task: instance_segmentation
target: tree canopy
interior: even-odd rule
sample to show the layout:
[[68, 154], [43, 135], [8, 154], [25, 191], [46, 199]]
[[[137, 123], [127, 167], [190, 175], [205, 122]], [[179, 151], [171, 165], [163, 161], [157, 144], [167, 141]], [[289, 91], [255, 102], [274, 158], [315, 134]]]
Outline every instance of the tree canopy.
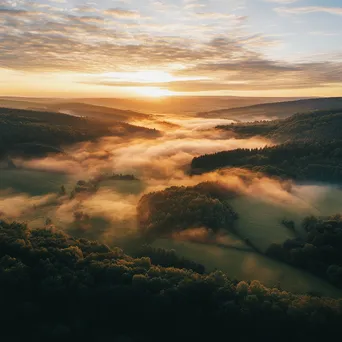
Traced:
[[89, 118], [73, 116], [60, 113], [56, 113], [16, 109], [0, 108], [0, 157], [10, 153], [15, 155], [34, 156], [44, 155], [50, 152], [62, 152], [61, 148], [66, 145], [82, 141], [90, 140], [105, 136], [125, 136], [136, 133], [156, 136], [159, 132], [147, 128], [135, 126], [126, 123], [120, 122], [97, 120]]
[[275, 176], [283, 178], [289, 178], [297, 180], [322, 181], [340, 183], [342, 180], [342, 141], [340, 140], [325, 142], [313, 142], [289, 143], [268, 147], [253, 149], [239, 149], [200, 156], [193, 159], [191, 165], [191, 169], [193, 173], [200, 173], [222, 168], [230, 168], [235, 167], [248, 169], [257, 172], [261, 172], [271, 176]]
[[306, 233], [304, 238], [298, 238], [286, 241], [282, 244], [272, 244], [268, 249], [266, 253], [272, 257], [286, 262], [297, 267], [302, 268], [329, 281], [338, 287], [342, 289], [342, 219], [341, 215], [336, 215], [325, 219], [311, 216], [304, 219], [302, 225]]
[[96, 341], [101, 340], [126, 341], [197, 341], [218, 340], [225, 336], [241, 340], [286, 341], [296, 341], [324, 339], [333, 339], [340, 331], [341, 313], [341, 301], [333, 299], [291, 294], [278, 288], [267, 288], [257, 281], [233, 281], [221, 272], [200, 275], [191, 270], [153, 265], [149, 257], [133, 258], [125, 254], [122, 250], [84, 239], [75, 239], [53, 228], [47, 229], [30, 230], [23, 224], [0, 221], [0, 262], [1, 336], [8, 341], [34, 340], [39, 341]]
[[228, 229], [233, 226], [234, 222], [237, 218], [237, 215], [224, 197], [224, 192], [217, 183], [212, 183], [208, 182], [192, 187], [171, 187], [159, 192], [153, 192], [143, 196], [139, 202], [137, 209], [139, 228], [144, 235], [151, 236], [162, 236], [188, 229], [193, 228], [205, 227], [211, 229], [215, 232], [221, 229]]

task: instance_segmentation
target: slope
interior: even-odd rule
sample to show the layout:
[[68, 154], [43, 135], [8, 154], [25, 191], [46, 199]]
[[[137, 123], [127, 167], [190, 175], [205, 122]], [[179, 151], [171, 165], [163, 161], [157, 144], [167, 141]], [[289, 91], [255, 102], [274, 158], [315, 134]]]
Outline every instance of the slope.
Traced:
[[196, 114], [200, 117], [209, 118], [222, 118], [243, 121], [249, 121], [270, 119], [285, 118], [297, 113], [319, 110], [332, 110], [342, 108], [342, 97], [333, 97], [329, 98], [303, 99], [299, 100], [273, 103], [260, 104], [244, 107], [232, 108], [203, 112]]
[[[0, 108], [0, 157], [10, 152], [17, 154], [23, 154], [34, 155], [48, 152], [52, 152], [56, 149], [60, 149], [62, 146], [82, 141], [95, 139], [104, 136], [131, 136], [135, 134], [143, 134], [147, 136], [154, 136], [159, 133], [157, 131], [120, 122], [108, 121], [77, 117], [59, 113]], [[27, 152], [27, 147], [29, 147], [29, 152]]]
[[334, 110], [318, 111], [308, 113], [296, 114], [288, 118], [280, 120], [255, 122], [241, 123], [219, 126], [216, 128], [235, 133], [237, 136], [242, 137], [262, 136], [276, 142], [299, 141], [306, 141], [311, 140], [318, 141], [338, 139], [342, 139], [342, 109], [338, 109]]

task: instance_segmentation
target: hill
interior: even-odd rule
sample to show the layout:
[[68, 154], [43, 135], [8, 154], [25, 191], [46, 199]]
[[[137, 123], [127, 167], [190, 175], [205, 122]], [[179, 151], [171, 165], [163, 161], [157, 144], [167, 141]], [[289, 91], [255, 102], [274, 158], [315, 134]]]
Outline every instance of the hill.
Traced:
[[245, 168], [257, 172], [262, 172], [269, 175], [301, 180], [333, 182], [342, 183], [342, 109], [337, 110], [319, 111], [301, 114], [297, 114], [282, 120], [242, 123], [223, 126], [218, 126], [217, 129], [228, 131], [241, 138], [245, 138], [253, 136], [261, 136], [281, 144], [276, 146], [257, 149], [239, 149], [201, 156], [193, 159], [191, 169], [193, 173], [205, 172], [220, 168], [233, 167]]
[[219, 126], [216, 128], [223, 130], [232, 132], [241, 137], [262, 136], [276, 142], [299, 141], [306, 141], [310, 140], [317, 141], [340, 139], [342, 138], [341, 132], [342, 130], [342, 109], [335, 109], [337, 110], [318, 111], [306, 113], [296, 114], [288, 118], [280, 120], [243, 123], [238, 123], [230, 125]]
[[[21, 341], [29, 336], [32, 341], [91, 341], [104, 340], [142, 342], [158, 342], [163, 335], [163, 341], [198, 341], [219, 340], [227, 333], [241, 341], [303, 341], [303, 335], [307, 341], [332, 340], [339, 334], [342, 315], [340, 300], [293, 294], [277, 288], [267, 288], [257, 281], [248, 282], [232, 280], [220, 271], [208, 274], [200, 274], [188, 269], [153, 265], [148, 257], [134, 258], [125, 254], [122, 250], [84, 239], [76, 239], [51, 227], [47, 229], [29, 230], [24, 224], [0, 222], [0, 286], [2, 337], [9, 341]], [[165, 257], [168, 264], [175, 258]]]
[[257, 149], [239, 149], [200, 156], [193, 159], [191, 165], [192, 173], [201, 173], [210, 171], [221, 168], [243, 168], [273, 176], [284, 178], [288, 178], [303, 181], [320, 181], [338, 183], [342, 183], [342, 140], [328, 142], [319, 142], [291, 143]]
[[23, 147], [26, 152], [29, 145], [30, 154], [41, 154], [43, 149], [39, 146], [44, 146], [43, 150], [45, 151], [47, 146], [50, 146], [52, 150], [59, 149], [63, 146], [81, 141], [92, 140], [104, 136], [131, 136], [135, 134], [144, 134], [147, 136], [156, 136], [157, 131], [120, 122], [110, 121], [111, 122], [73, 116], [59, 113], [13, 109], [5, 108], [0, 108], [0, 156], [4, 156], [7, 153], [12, 152], [20, 154]]
[[103, 120], [113, 120], [123, 122], [128, 122], [131, 120], [137, 120], [150, 119], [151, 115], [129, 110], [125, 110], [97, 105], [83, 103], [74, 101], [57, 99], [13, 98], [0, 98], [0, 107], [29, 110], [51, 112], [58, 112], [74, 116], [88, 117]]
[[30, 108], [36, 108], [40, 107], [49, 111], [49, 105], [65, 105], [69, 103], [73, 103], [93, 105], [121, 110], [137, 112], [142, 112], [158, 114], [168, 114], [172, 113], [183, 114], [195, 114], [199, 111], [208, 111], [229, 108], [248, 106], [257, 104], [293, 100], [294, 98], [239, 97], [229, 96], [171, 96], [158, 99], [154, 98], [75, 98], [71, 99], [53, 98], [8, 97], [0, 97], [0, 106], [25, 109], [25, 103], [29, 104]]
[[233, 227], [234, 221], [238, 218], [233, 209], [225, 199], [225, 190], [222, 190], [219, 184], [211, 183], [201, 183], [194, 187], [171, 187], [162, 191], [154, 192], [145, 195], [141, 198], [137, 207], [137, 213], [138, 223], [141, 233], [148, 237], [152, 238], [160, 236], [169, 236], [173, 233], [178, 233], [188, 229], [202, 227], [216, 232], [223, 228], [228, 229]]
[[338, 287], [342, 287], [342, 217], [338, 214], [324, 219], [311, 216], [304, 219], [303, 223], [303, 227], [306, 233], [304, 238], [299, 238], [287, 240], [282, 244], [272, 244], [268, 249], [266, 253], [272, 257], [286, 262], [297, 267], [304, 269], [331, 282]]
[[150, 115], [129, 110], [122, 110], [120, 109], [101, 106], [74, 102], [69, 102], [65, 103], [61, 103], [53, 104], [48, 105], [48, 108], [53, 111], [77, 116], [85, 116], [90, 118], [94, 118], [104, 120], [114, 120], [124, 122], [128, 122], [131, 120], [137, 120], [150, 119], [151, 117]]
[[199, 117], [210, 118], [221, 118], [242, 121], [249, 121], [286, 118], [294, 114], [318, 110], [333, 110], [342, 108], [342, 97], [333, 97], [331, 98], [303, 99], [299, 100], [273, 103], [259, 104], [235, 108], [230, 108], [218, 110], [201, 112], [197, 114]]

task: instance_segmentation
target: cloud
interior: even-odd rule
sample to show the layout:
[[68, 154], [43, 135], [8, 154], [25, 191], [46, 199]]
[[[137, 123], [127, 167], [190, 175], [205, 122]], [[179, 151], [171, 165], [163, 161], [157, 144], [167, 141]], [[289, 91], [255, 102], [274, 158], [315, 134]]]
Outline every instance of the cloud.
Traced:
[[243, 21], [247, 19], [247, 17], [245, 16], [240, 16], [233, 14], [226, 13], [212, 12], [197, 12], [193, 14], [193, 16], [199, 19], [206, 19], [215, 20], [226, 19], [238, 21], [242, 22]]
[[[147, 87], [156, 87], [175, 92], [198, 92], [228, 90], [268, 90], [272, 85], [272, 89], [299, 89], [309, 87], [313, 85], [323, 87], [329, 84], [340, 84], [342, 79], [342, 63], [336, 62], [286, 63], [280, 63], [275, 61], [263, 60], [257, 57], [250, 56], [246, 60], [224, 63], [208, 63], [198, 64], [194, 67], [188, 69], [186, 68], [176, 73], [175, 76], [181, 76], [189, 79], [161, 83], [157, 82], [145, 82], [143, 85]], [[141, 82], [104, 79], [102, 81], [101, 77], [83, 81], [88, 84], [119, 87], [138, 87], [143, 86]], [[198, 74], [203, 75], [203, 79], [193, 79], [190, 78]]]
[[309, 6], [305, 7], [283, 7], [275, 8], [275, 12], [276, 11], [280, 13], [293, 14], [298, 14], [319, 13], [326, 13], [334, 15], [342, 15], [342, 8], [340, 7], [335, 7], [315, 6]]
[[[64, 11], [61, 7], [53, 8], [46, 4], [32, 3], [22, 7], [0, 7], [2, 19], [0, 54], [0, 63], [3, 68], [36, 73], [88, 73], [92, 75], [108, 72], [122, 72], [140, 69], [173, 70], [175, 76], [180, 75], [184, 78], [194, 77], [198, 80], [176, 80], [164, 85], [168, 90], [178, 92], [190, 92], [283, 89], [294, 89], [316, 87], [325, 87], [331, 84], [341, 84], [341, 62], [326, 56], [319, 62], [315, 63], [286, 62], [281, 60], [273, 60], [261, 52], [273, 48], [281, 47], [280, 38], [255, 33], [249, 34], [241, 24], [245, 22], [247, 17], [231, 13], [213, 11], [207, 6], [192, 10], [184, 10], [184, 6], [204, 3], [190, 1], [179, 6], [168, 3], [153, 3], [151, 11], [166, 5], [168, 11], [148, 17], [138, 11], [122, 8], [99, 9], [93, 4]], [[122, 82], [115, 79], [92, 78], [88, 81], [79, 80], [89, 85], [125, 87], [141, 86], [136, 82]], [[332, 11], [339, 10], [326, 7], [283, 7], [283, 11], [297, 11], [304, 13], [311, 11]], [[161, 86], [151, 82], [145, 86]], [[169, 19], [162, 19], [166, 14]]]
[[48, 194], [43, 196], [36, 196], [32, 197], [27, 194], [9, 194], [5, 192], [1, 191], [0, 194], [0, 220], [3, 216], [7, 218], [15, 219], [23, 215], [29, 215], [38, 208], [56, 202], [56, 195], [52, 194]]
[[263, 0], [266, 2], [270, 2], [280, 4], [289, 4], [297, 2], [302, 0]]
[[104, 14], [119, 18], [129, 18], [127, 19], [133, 18], [131, 19], [139, 18], [141, 17], [140, 13], [136, 11], [126, 10], [118, 8], [111, 8], [113, 9], [108, 9], [103, 12]]
[[95, 7], [85, 5], [80, 7], [74, 8], [74, 12], [75, 11], [82, 13], [95, 13], [100, 11]]
[[43, 13], [41, 12], [33, 11], [29, 11], [20, 9], [12, 8], [0, 7], [0, 16], [17, 17], [31, 17], [36, 15], [40, 15]]

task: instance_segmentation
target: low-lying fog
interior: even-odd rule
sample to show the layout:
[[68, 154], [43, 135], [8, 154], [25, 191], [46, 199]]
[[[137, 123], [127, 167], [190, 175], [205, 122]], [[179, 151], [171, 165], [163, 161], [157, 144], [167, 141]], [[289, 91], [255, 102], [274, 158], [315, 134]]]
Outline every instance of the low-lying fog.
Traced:
[[[82, 232], [91, 238], [102, 240], [114, 246], [117, 238], [136, 233], [136, 205], [143, 194], [164, 189], [170, 186], [195, 185], [203, 181], [218, 181], [227, 188], [232, 188], [242, 195], [231, 200], [231, 205], [239, 215], [236, 228], [243, 237], [248, 239], [263, 252], [272, 242], [283, 242], [294, 234], [280, 223], [284, 219], [292, 219], [299, 228], [302, 219], [308, 215], [331, 215], [342, 211], [342, 192], [338, 187], [322, 185], [303, 185], [277, 181], [261, 175], [255, 175], [244, 170], [223, 170], [202, 175], [188, 176], [189, 164], [194, 156], [238, 148], [255, 148], [273, 144], [272, 142], [257, 138], [237, 139], [213, 129], [216, 125], [232, 122], [228, 120], [210, 120], [194, 118], [164, 118], [164, 122], [139, 122], [141, 126], [164, 128], [161, 137], [152, 139], [143, 137], [131, 139], [106, 137], [96, 142], [80, 143], [65, 149], [65, 154], [53, 155], [40, 159], [13, 159], [17, 169], [0, 169], [0, 217], [26, 221], [31, 228], [43, 227], [48, 221], [71, 233], [75, 230], [74, 222], [76, 213], [84, 213], [93, 219], [82, 227]], [[333, 296], [341, 293], [327, 283], [303, 272], [254, 252], [229, 248], [239, 242], [236, 237], [228, 236], [222, 241], [228, 248], [192, 243], [182, 240], [160, 239], [155, 241], [153, 245], [168, 248], [174, 248], [178, 253], [203, 264], [210, 270], [217, 268], [224, 270], [231, 276], [242, 280], [258, 279], [269, 285], [280, 284], [284, 289], [299, 292], [316, 291]], [[69, 197], [78, 180], [89, 180], [102, 173], [133, 174], [138, 180], [104, 180], [96, 193]], [[67, 195], [59, 194], [63, 184]]]

